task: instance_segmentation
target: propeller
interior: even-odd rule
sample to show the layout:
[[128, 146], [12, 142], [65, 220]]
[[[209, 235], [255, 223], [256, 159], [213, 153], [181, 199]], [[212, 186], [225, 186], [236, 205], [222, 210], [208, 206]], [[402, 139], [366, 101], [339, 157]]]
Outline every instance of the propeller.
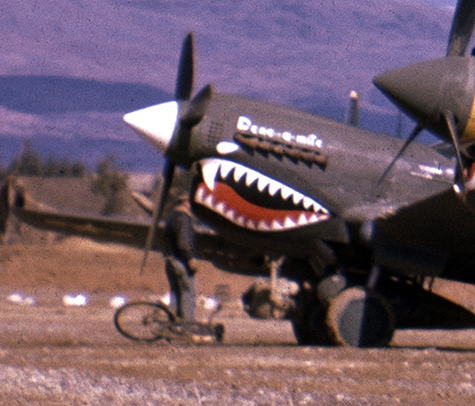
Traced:
[[[455, 12], [445, 57], [411, 65], [383, 73], [375, 77], [373, 83], [397, 105], [416, 120], [417, 124], [410, 136], [379, 180], [379, 184], [383, 181], [391, 169], [407, 148], [417, 137], [423, 129], [427, 129], [443, 140], [452, 144], [456, 152], [459, 175], [465, 176], [463, 156], [470, 157], [470, 146], [475, 144], [475, 107], [474, 103], [475, 95], [475, 58], [466, 54], [472, 37], [475, 25], [475, 0], [459, 0]], [[466, 194], [464, 180], [457, 191], [463, 200]]]
[[465, 54], [472, 37], [475, 23], [475, 8], [473, 0], [467, 0], [463, 1], [459, 1], [456, 8], [449, 38], [448, 46], [446, 55], [447, 57], [454, 56], [462, 56]]
[[163, 173], [163, 181], [161, 193], [160, 197], [157, 202], [157, 206], [154, 208], [152, 222], [148, 233], [144, 251], [144, 256], [142, 261], [140, 274], [142, 274], [145, 268], [150, 250], [151, 250], [153, 242], [155, 238], [156, 233], [159, 222], [162, 217], [165, 204], [168, 198], [169, 192], [173, 181], [175, 166], [171, 161], [167, 161], [164, 166]]
[[[461, 154], [458, 139], [457, 141], [456, 123], [455, 118], [453, 114], [450, 110], [445, 110], [442, 114], [447, 123], [448, 128], [451, 136], [457, 159], [458, 168], [457, 173], [455, 180], [455, 183], [458, 188], [457, 192], [463, 197], [463, 200], [465, 200], [465, 196], [466, 190], [465, 183], [464, 165]], [[460, 184], [457, 183], [460, 179]]]
[[193, 91], [195, 79], [195, 53], [194, 36], [191, 31], [186, 37], [183, 43], [178, 72], [175, 94], [175, 100], [189, 100]]
[[391, 162], [389, 166], [388, 166], [378, 182], [378, 186], [381, 184], [388, 174], [397, 161], [404, 153], [407, 148], [417, 137], [423, 129], [423, 127], [419, 125], [416, 125], [416, 126], [411, 134], [405, 142], [394, 158]]
[[206, 86], [198, 95], [191, 99], [194, 87], [195, 77], [195, 47], [194, 35], [190, 32], [186, 37], [183, 43], [179, 64], [174, 101], [160, 104], [129, 113], [124, 116], [124, 120], [148, 141], [166, 155], [166, 161], [163, 168], [163, 183], [160, 196], [154, 209], [152, 223], [147, 236], [141, 269], [142, 273], [155, 238], [158, 225], [161, 220], [175, 174], [176, 165], [189, 165], [189, 149], [193, 126], [197, 125], [206, 113], [208, 106], [213, 94], [213, 89], [211, 85]]

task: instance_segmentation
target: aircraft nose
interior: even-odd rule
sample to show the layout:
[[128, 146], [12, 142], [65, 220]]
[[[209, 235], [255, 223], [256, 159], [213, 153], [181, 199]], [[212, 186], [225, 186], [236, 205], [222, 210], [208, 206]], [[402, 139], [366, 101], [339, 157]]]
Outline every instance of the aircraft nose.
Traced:
[[178, 103], [173, 101], [149, 107], [126, 114], [123, 118], [126, 123], [134, 129], [148, 141], [165, 154], [172, 140], [178, 119]]
[[[426, 127], [445, 139], [451, 139], [441, 113], [446, 110], [450, 110], [457, 119], [459, 132], [463, 133], [472, 115], [472, 107], [474, 103], [475, 85], [473, 78], [475, 74], [475, 57], [451, 57], [427, 61], [391, 71], [378, 75], [373, 81], [377, 87], [398, 105]], [[463, 137], [472, 138], [471, 134]]]
[[440, 63], [435, 63], [431, 61], [431, 63], [426, 63], [418, 64], [386, 72], [379, 75], [373, 79], [373, 83], [398, 105], [410, 114], [415, 118], [423, 122], [433, 117], [430, 117], [440, 104], [443, 81], [441, 79], [443, 75], [442, 67]]

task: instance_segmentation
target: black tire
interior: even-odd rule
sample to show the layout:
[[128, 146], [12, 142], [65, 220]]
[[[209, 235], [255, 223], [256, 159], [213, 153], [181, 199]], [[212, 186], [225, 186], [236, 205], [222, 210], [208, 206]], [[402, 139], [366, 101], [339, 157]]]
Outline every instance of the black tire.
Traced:
[[326, 310], [320, 305], [316, 304], [313, 308], [306, 311], [304, 316], [292, 318], [292, 325], [294, 333], [299, 345], [322, 346], [329, 346], [335, 344], [328, 333], [328, 328], [325, 322], [326, 316]]
[[142, 302], [133, 302], [125, 305], [116, 311], [114, 318], [114, 322], [115, 326], [120, 333], [131, 340], [149, 342], [165, 338], [169, 338], [171, 332], [170, 328], [176, 320], [174, 316], [166, 305], [158, 303]]
[[332, 301], [327, 314], [327, 324], [336, 342], [343, 345], [355, 347], [376, 347], [387, 346], [391, 339], [395, 329], [395, 317], [392, 309], [387, 299], [378, 293], [368, 290], [363, 287], [353, 287], [343, 291]]
[[291, 318], [294, 333], [299, 345], [320, 345], [327, 346], [333, 344], [326, 325], [326, 310], [318, 300], [314, 289], [301, 289], [297, 301], [297, 306]]

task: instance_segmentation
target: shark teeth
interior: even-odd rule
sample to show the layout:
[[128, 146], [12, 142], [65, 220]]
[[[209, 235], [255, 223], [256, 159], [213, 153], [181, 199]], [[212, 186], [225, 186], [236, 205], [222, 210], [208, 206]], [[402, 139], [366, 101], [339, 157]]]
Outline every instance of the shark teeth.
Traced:
[[250, 172], [248, 172], [246, 178], [246, 186], [251, 186], [259, 177], [258, 173], [254, 171]]
[[[230, 172], [234, 169], [234, 165], [232, 165], [232, 163], [228, 161], [223, 161], [220, 166], [220, 174], [223, 179], [227, 177]], [[215, 175], [216, 177], [216, 174]]]
[[292, 194], [293, 190], [290, 188], [286, 186], [283, 186], [281, 190], [281, 195], [284, 200], [287, 200]]
[[[329, 211], [316, 201], [289, 187], [256, 171], [236, 163], [220, 159], [211, 158], [202, 160], [201, 163], [204, 185], [199, 186], [195, 195], [195, 201], [219, 214], [238, 226], [263, 232], [288, 230], [327, 220], [331, 217]], [[242, 213], [237, 209], [229, 206], [230, 202], [219, 201], [213, 194], [218, 181], [228, 179], [231, 174], [234, 182], [244, 184], [249, 187], [255, 183], [260, 193], [266, 193], [274, 197], [280, 196], [283, 200], [291, 202], [297, 207], [294, 215], [290, 210], [281, 218], [269, 219], [255, 219], [253, 213]]]
[[205, 164], [202, 168], [202, 172], [204, 181], [207, 186], [210, 190], [214, 190], [214, 186], [216, 177], [216, 175], [220, 167], [221, 166], [219, 161], [217, 160], [210, 160], [206, 166]]

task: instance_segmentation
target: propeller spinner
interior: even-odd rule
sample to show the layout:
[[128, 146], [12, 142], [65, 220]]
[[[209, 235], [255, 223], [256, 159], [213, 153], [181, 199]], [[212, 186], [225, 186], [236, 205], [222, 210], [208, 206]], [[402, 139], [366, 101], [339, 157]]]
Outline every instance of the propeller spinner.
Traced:
[[460, 196], [464, 199], [465, 195], [464, 157], [473, 158], [469, 152], [469, 147], [475, 144], [475, 58], [465, 54], [473, 34], [475, 23], [475, 0], [459, 0], [455, 13], [449, 38], [447, 52], [445, 57], [416, 64], [383, 73], [374, 78], [374, 84], [397, 105], [417, 121], [416, 127], [408, 140], [403, 146], [380, 180], [381, 182], [394, 164], [408, 146], [420, 133], [423, 129], [427, 129], [444, 140], [453, 144], [457, 155], [460, 185], [457, 185]]
[[178, 121], [179, 105], [176, 101], [169, 102], [153, 106], [127, 114], [123, 117], [124, 121], [141, 134], [150, 142], [164, 154], [171, 143]]
[[211, 85], [206, 86], [195, 98], [190, 101], [194, 86], [195, 76], [195, 55], [194, 36], [190, 32], [184, 42], [182, 47], [175, 94], [175, 100], [146, 108], [126, 114], [123, 120], [161, 152], [165, 155], [167, 159], [163, 169], [163, 184], [160, 197], [155, 208], [151, 227], [146, 242], [144, 258], [142, 264], [142, 272], [145, 266], [149, 252], [152, 247], [158, 225], [162, 215], [174, 177], [175, 165], [187, 164], [187, 152], [192, 129], [204, 116], [213, 93]]

